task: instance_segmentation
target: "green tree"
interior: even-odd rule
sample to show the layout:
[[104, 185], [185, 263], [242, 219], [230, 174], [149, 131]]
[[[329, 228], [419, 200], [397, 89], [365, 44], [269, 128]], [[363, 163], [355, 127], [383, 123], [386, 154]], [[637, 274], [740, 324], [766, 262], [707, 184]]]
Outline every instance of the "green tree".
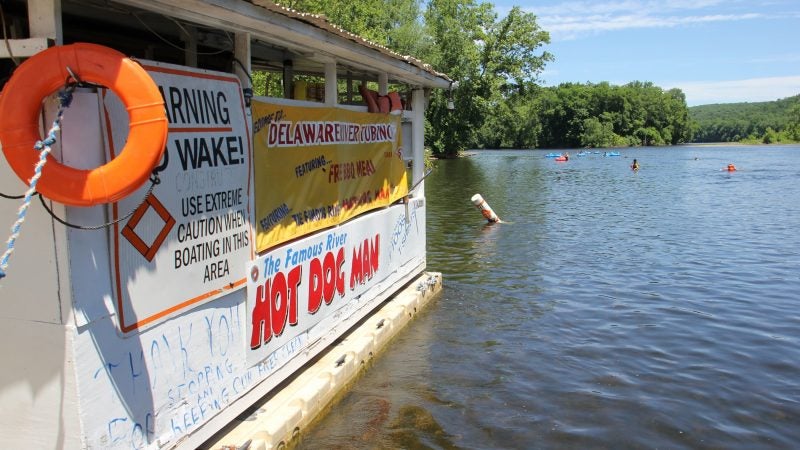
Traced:
[[362, 0], [348, 1], [314, 0], [288, 0], [277, 2], [287, 7], [305, 12], [324, 15], [330, 22], [368, 40], [388, 47], [400, 53], [422, 57], [426, 57], [432, 43], [425, 35], [423, 25], [420, 20], [421, 9], [419, 0]]
[[[422, 12], [420, 0], [357, 0], [350, 2], [323, 0], [288, 0], [285, 5], [308, 12], [324, 14], [331, 22], [400, 53], [416, 56], [457, 81], [456, 89], [432, 92], [429, 98], [426, 127], [426, 143], [437, 156], [455, 155], [463, 149], [496, 147], [511, 148], [646, 145], [667, 145], [688, 142], [696, 135], [700, 139], [736, 140], [751, 135], [761, 139], [770, 126], [774, 131], [769, 140], [783, 139], [800, 134], [800, 118], [788, 124], [786, 113], [777, 125], [774, 112], [726, 119], [715, 113], [700, 124], [686, 105], [684, 93], [677, 89], [663, 90], [651, 82], [634, 81], [624, 85], [567, 83], [547, 88], [537, 85], [539, 75], [553, 56], [541, 47], [549, 43], [549, 34], [538, 25], [536, 16], [515, 6], [501, 19], [490, 3], [473, 0], [428, 0]], [[281, 87], [268, 77], [258, 81], [268, 93]], [[455, 111], [447, 108], [448, 100], [454, 101]]]
[[[436, 44], [436, 55], [431, 60], [435, 67], [458, 81], [458, 87], [452, 93], [456, 109], [452, 111], [446, 109], [447, 93], [435, 93], [431, 102], [428, 117], [431, 123], [430, 147], [439, 155], [453, 155], [466, 148], [480, 147], [486, 143], [480, 141], [480, 136], [489, 137], [502, 133], [505, 138], [493, 142], [519, 142], [516, 138], [526, 134], [524, 130], [504, 125], [494, 129], [488, 128], [487, 123], [498, 124], [497, 117], [507, 117], [510, 110], [528, 110], [521, 103], [508, 102], [514, 94], [537, 78], [547, 61], [552, 60], [552, 56], [539, 48], [549, 42], [549, 35], [538, 26], [535, 16], [516, 7], [500, 20], [489, 3], [478, 3], [468, 0], [431, 0], [425, 13], [426, 25]], [[528, 126], [524, 121], [516, 120], [517, 127]]]
[[[479, 87], [475, 82], [479, 77], [478, 66], [479, 54], [475, 41], [483, 38], [483, 30], [481, 24], [488, 20], [484, 17], [489, 13], [486, 7], [480, 7], [471, 1], [459, 0], [432, 0], [428, 4], [424, 17], [428, 31], [436, 44], [436, 50], [429, 60], [434, 67], [460, 82], [457, 89], [453, 92], [433, 94], [428, 108], [429, 133], [426, 133], [427, 143], [436, 155], [454, 154], [466, 147], [466, 143], [477, 142], [475, 137], [479, 118], [475, 113], [474, 102]], [[455, 104], [455, 110], [451, 111], [446, 108], [450, 94]]]
[[623, 146], [627, 145], [627, 140], [618, 135], [614, 131], [613, 119], [614, 115], [610, 112], [604, 112], [599, 117], [591, 117], [584, 120], [583, 129], [583, 134], [581, 137], [581, 145], [585, 147], [606, 147]]
[[786, 126], [788, 134], [790, 138], [796, 141], [800, 141], [800, 96], [798, 96], [796, 101], [790, 108], [788, 113], [787, 126]]
[[[779, 135], [785, 140], [798, 139], [796, 129], [799, 119], [800, 112], [794, 109], [800, 102], [800, 95], [769, 102], [740, 103], [703, 105], [689, 108], [689, 116], [696, 130], [694, 137], [694, 142], [731, 142], [745, 140], [749, 142], [763, 142], [765, 138], [772, 141]], [[768, 136], [768, 129], [772, 129], [772, 134]]]

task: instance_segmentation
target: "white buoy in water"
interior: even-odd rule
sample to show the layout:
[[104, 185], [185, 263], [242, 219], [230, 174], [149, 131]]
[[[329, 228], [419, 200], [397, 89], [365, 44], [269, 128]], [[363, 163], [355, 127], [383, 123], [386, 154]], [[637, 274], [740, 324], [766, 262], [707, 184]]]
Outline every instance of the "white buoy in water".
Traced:
[[500, 222], [499, 218], [488, 204], [483, 198], [480, 194], [476, 194], [470, 198], [471, 200], [476, 207], [480, 210], [482, 214], [487, 220], [489, 222], [493, 223]]

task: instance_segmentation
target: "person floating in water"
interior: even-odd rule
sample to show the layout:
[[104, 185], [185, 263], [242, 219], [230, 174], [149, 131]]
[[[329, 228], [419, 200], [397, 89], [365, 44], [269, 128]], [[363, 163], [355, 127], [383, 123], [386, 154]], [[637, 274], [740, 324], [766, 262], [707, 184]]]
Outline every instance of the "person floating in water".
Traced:
[[634, 159], [632, 165], [631, 164], [631, 169], [635, 171], [639, 170], [639, 164], [637, 160], [638, 159]]
[[729, 163], [727, 167], [727, 169], [729, 172], [736, 171], [736, 167], [731, 163]]

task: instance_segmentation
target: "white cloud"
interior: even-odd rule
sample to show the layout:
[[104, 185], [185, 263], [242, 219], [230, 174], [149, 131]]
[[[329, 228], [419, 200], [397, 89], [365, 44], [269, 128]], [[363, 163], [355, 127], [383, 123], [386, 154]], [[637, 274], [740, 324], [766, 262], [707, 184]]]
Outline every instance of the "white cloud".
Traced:
[[785, 63], [789, 63], [800, 62], [800, 53], [789, 53], [785, 54], [780, 54], [761, 56], [750, 58], [744, 61], [753, 64], [764, 64]]
[[565, 2], [552, 6], [525, 8], [537, 15], [546, 16], [573, 15], [598, 14], [633, 13], [655, 14], [670, 11], [694, 10], [728, 4], [730, 1], [714, 0], [688, 0], [654, 1], [627, 0], [627, 1], [598, 2], [592, 1], [581, 1]]
[[718, 103], [752, 102], [771, 101], [800, 94], [800, 76], [786, 76], [782, 77], [771, 77], [721, 81], [686, 81], [655, 83], [664, 89], [677, 88], [682, 90], [689, 106]]
[[[633, 29], [676, 27], [701, 23], [738, 21], [764, 18], [763, 13], [735, 11], [739, 8], [731, 8], [736, 2], [717, 0], [677, 0], [659, 1], [621, 0], [619, 1], [599, 2], [579, 1], [562, 3], [551, 6], [540, 6], [524, 8], [537, 16], [539, 25], [550, 33], [554, 40], [569, 40], [606, 31]], [[752, 4], [747, 7], [757, 10], [758, 6]]]
[[763, 16], [756, 13], [749, 13], [740, 15], [722, 14], [695, 16], [653, 16], [637, 14], [612, 16], [598, 15], [576, 17], [551, 16], [542, 19], [542, 27], [551, 33], [560, 35], [562, 39], [574, 38], [581, 34], [594, 33], [605, 31], [628, 29], [655, 28], [668, 28], [699, 23], [724, 22], [758, 19]]

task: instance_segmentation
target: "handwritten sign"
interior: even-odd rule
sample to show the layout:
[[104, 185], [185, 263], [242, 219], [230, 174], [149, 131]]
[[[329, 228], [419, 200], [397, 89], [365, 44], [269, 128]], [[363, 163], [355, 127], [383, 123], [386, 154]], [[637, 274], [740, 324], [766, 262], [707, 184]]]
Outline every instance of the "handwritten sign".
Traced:
[[[115, 220], [134, 210], [133, 214], [112, 229], [114, 274], [120, 330], [126, 333], [152, 325], [165, 318], [244, 286], [245, 279], [240, 269], [254, 256], [251, 220], [251, 142], [246, 111], [239, 80], [230, 74], [191, 69], [154, 62], [142, 62], [164, 97], [169, 126], [166, 154], [157, 174], [160, 181], [143, 204], [148, 185], [111, 207], [111, 217]], [[116, 96], [107, 92], [104, 99], [110, 158], [123, 147], [127, 133], [127, 114]]]

